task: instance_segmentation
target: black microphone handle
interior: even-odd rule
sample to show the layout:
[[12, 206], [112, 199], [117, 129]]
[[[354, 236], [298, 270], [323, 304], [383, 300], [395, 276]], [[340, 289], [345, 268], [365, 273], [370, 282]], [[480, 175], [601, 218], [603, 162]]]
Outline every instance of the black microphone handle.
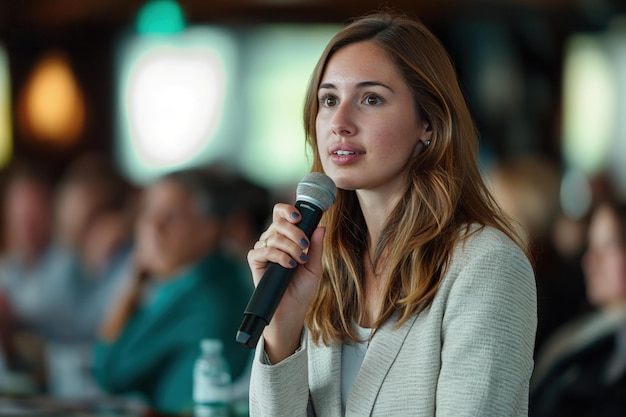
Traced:
[[[291, 276], [296, 268], [286, 268], [271, 261], [254, 291], [244, 312], [244, 318], [236, 336], [237, 342], [246, 347], [251, 348], [255, 347], [265, 327], [270, 321], [290, 281]], [[305, 201], [297, 201], [295, 206], [300, 211], [302, 219], [297, 225], [306, 235], [310, 239], [324, 211], [316, 205]]]

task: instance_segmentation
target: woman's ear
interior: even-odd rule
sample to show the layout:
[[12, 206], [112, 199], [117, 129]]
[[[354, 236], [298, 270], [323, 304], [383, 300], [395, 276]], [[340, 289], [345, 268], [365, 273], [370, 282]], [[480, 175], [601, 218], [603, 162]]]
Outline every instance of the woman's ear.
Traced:
[[426, 121], [423, 121], [422, 124], [423, 129], [422, 133], [420, 137], [420, 140], [425, 141], [430, 141], [432, 134], [432, 127], [430, 123]]
[[414, 149], [413, 156], [417, 156], [418, 155], [422, 152], [430, 145], [431, 141], [429, 140], [425, 140], [419, 139], [421, 140], [418, 140], [416, 145]]
[[423, 129], [414, 150], [414, 156], [416, 156], [427, 148], [431, 144], [432, 128], [428, 122], [423, 122]]

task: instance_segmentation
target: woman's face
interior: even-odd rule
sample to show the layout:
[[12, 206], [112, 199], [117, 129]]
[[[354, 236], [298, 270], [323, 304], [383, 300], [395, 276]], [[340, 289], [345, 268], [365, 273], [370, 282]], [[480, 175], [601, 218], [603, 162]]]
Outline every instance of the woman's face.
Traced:
[[407, 170], [410, 158], [420, 150], [419, 140], [427, 140], [430, 136], [427, 124], [418, 118], [411, 90], [398, 69], [381, 48], [372, 42], [366, 41], [349, 45], [336, 52], [328, 62], [318, 90], [319, 109], [316, 120], [317, 143], [322, 165], [326, 174], [332, 178], [339, 188], [354, 190], [383, 190], [387, 193], [403, 192], [407, 181]]
[[623, 243], [623, 238], [620, 234], [622, 229], [619, 224], [619, 220], [613, 210], [606, 205], [597, 209], [591, 220], [588, 233], [588, 249], [583, 258], [583, 266], [585, 274], [587, 297], [589, 302], [594, 306], [604, 308], [623, 303], [626, 299], [626, 249]]

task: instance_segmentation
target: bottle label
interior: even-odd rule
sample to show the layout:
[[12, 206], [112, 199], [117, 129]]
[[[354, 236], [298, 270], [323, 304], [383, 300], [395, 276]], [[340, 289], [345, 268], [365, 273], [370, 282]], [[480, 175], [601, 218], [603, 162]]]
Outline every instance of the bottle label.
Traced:
[[231, 386], [227, 384], [225, 385], [215, 385], [204, 379], [200, 378], [194, 383], [193, 392], [193, 397], [195, 402], [200, 403], [213, 403], [211, 402], [227, 403], [230, 401], [231, 391]]
[[230, 411], [228, 406], [224, 404], [196, 404], [194, 408], [194, 417], [230, 417]]

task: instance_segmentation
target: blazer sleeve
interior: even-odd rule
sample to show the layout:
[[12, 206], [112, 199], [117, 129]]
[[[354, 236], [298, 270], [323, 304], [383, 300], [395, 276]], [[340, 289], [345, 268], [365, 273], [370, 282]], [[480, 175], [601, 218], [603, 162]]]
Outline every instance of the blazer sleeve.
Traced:
[[279, 416], [310, 417], [314, 416], [309, 399], [308, 372], [308, 354], [306, 344], [306, 329], [302, 337], [300, 350], [279, 363], [274, 365], [269, 364], [264, 358], [264, 341], [261, 337], [257, 346], [250, 381], [250, 417], [270, 417]]
[[529, 382], [533, 367], [533, 351], [537, 322], [536, 287], [532, 268], [526, 256], [512, 243], [505, 245], [490, 245], [471, 252], [450, 288], [442, 324], [442, 339], [441, 366], [436, 397], [436, 412], [438, 416], [528, 416], [528, 404]]

